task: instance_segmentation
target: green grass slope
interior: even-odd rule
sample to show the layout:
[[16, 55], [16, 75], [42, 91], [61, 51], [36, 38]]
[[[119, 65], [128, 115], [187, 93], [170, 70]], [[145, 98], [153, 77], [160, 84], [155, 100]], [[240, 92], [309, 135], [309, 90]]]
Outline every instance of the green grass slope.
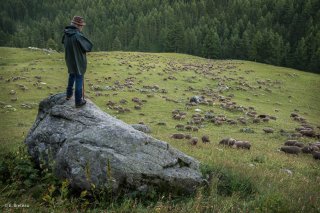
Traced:
[[[151, 135], [168, 143], [198, 160], [216, 173], [223, 174], [235, 183], [230, 193], [219, 193], [221, 178], [214, 176], [210, 192], [205, 196], [199, 192], [195, 197], [179, 202], [165, 202], [160, 200], [150, 206], [140, 206], [133, 202], [117, 204], [117, 208], [127, 211], [156, 211], [191, 212], [216, 211], [223, 212], [238, 211], [282, 211], [287, 212], [298, 211], [315, 212], [320, 211], [320, 163], [307, 154], [290, 155], [277, 151], [289, 137], [281, 133], [281, 129], [292, 134], [301, 124], [290, 117], [291, 112], [296, 112], [302, 117], [319, 133], [320, 119], [320, 76], [312, 73], [247, 61], [233, 60], [210, 60], [183, 54], [163, 53], [117, 52], [94, 52], [88, 54], [88, 68], [85, 77], [85, 85], [86, 97], [90, 99], [104, 111], [130, 124], [142, 122], [152, 128]], [[1, 155], [18, 150], [33, 123], [37, 114], [38, 103], [49, 95], [65, 91], [67, 80], [66, 66], [63, 53], [50, 53], [40, 50], [6, 48], [0, 47], [0, 151]], [[238, 123], [230, 126], [227, 122], [217, 125], [207, 120], [198, 125], [192, 124], [200, 129], [196, 132], [180, 131], [174, 127], [178, 124], [187, 125], [198, 108], [202, 117], [209, 112], [215, 116], [222, 115]], [[247, 114], [248, 110], [229, 110], [222, 107], [223, 102], [217, 96], [228, 98], [240, 109], [252, 107], [259, 114], [273, 115], [277, 119], [255, 124]], [[219, 141], [226, 137], [249, 141], [252, 145], [250, 150], [235, 149], [218, 145]], [[15, 200], [28, 203], [32, 206], [43, 208], [43, 200], [30, 198], [28, 190]], [[174, 133], [190, 134], [200, 139], [196, 146], [190, 145], [186, 139], [178, 140], [169, 137]], [[203, 96], [211, 102], [194, 106], [186, 105], [191, 97], [196, 95]], [[172, 112], [175, 108], [186, 113], [186, 117], [180, 120], [172, 119]], [[250, 183], [255, 190], [248, 192], [251, 197], [243, 197], [241, 193], [247, 193], [245, 183]], [[136, 104], [131, 100], [135, 97], [141, 99], [143, 104], [140, 109], [135, 109]], [[307, 144], [318, 140], [314, 138], [303, 137], [298, 140]], [[206, 144], [201, 142], [202, 135], [208, 135], [211, 142]], [[0, 194], [1, 204], [10, 202], [10, 198]], [[266, 134], [263, 130], [266, 126], [275, 129], [274, 133]], [[247, 120], [247, 124], [242, 124], [237, 120], [241, 117]], [[254, 133], [240, 132], [244, 128], [250, 128]], [[122, 112], [120, 107], [129, 109], [129, 112]], [[112, 106], [107, 103], [110, 101], [114, 102]], [[61, 209], [68, 208], [62, 205]]]

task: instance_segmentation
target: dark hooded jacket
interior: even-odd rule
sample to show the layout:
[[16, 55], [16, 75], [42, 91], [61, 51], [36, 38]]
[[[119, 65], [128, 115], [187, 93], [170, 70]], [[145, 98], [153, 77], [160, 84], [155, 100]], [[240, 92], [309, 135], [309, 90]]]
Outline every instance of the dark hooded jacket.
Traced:
[[62, 38], [62, 43], [64, 44], [65, 50], [65, 59], [68, 69], [68, 73], [72, 74], [76, 74], [83, 75], [86, 71], [87, 65], [86, 52], [90, 52], [92, 49], [93, 44], [74, 26], [70, 25], [72, 26], [67, 26], [64, 30], [64, 34]]

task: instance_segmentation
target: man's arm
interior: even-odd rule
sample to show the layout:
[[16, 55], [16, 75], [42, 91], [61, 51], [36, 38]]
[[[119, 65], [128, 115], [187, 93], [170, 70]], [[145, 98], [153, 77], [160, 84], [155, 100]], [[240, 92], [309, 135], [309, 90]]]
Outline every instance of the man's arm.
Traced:
[[77, 40], [79, 43], [81, 47], [84, 52], [90, 52], [92, 49], [93, 45], [91, 41], [82, 35], [77, 34], [79, 35], [77, 35]]

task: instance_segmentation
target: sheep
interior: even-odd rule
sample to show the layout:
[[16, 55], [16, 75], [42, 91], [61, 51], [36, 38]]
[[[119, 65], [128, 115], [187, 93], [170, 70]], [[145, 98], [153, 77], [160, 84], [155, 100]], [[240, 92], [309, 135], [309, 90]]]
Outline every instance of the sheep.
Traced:
[[267, 128], [263, 128], [263, 131], [266, 133], [273, 133], [274, 131], [274, 129], [273, 128], [265, 127]]
[[192, 130], [192, 126], [188, 125], [184, 127], [186, 128], [184, 129], [191, 131]]
[[193, 137], [191, 135], [187, 134], [186, 136], [185, 134], [185, 139], [191, 139]]
[[316, 142], [312, 145], [319, 147], [320, 149], [320, 142]]
[[296, 141], [295, 146], [297, 146], [301, 148], [305, 146], [306, 145], [302, 142], [297, 142]]
[[301, 148], [305, 146], [305, 144], [301, 142], [299, 142], [296, 140], [289, 140], [285, 142], [284, 145], [287, 146], [296, 146]]
[[294, 154], [298, 155], [301, 151], [301, 148], [300, 148], [296, 146], [283, 146], [279, 149], [282, 151], [289, 154]]
[[303, 135], [309, 137], [314, 137], [315, 133], [312, 129], [305, 129], [298, 131]]
[[312, 154], [314, 159], [316, 160], [320, 160], [320, 152], [318, 152], [314, 151], [313, 154]]
[[140, 105], [136, 105], [135, 104], [134, 109], [139, 110], [141, 110], [141, 106]]
[[231, 138], [225, 138], [223, 139], [218, 143], [222, 145], [233, 146], [236, 141], [235, 139]]
[[285, 142], [284, 145], [287, 146], [294, 146], [296, 142], [297, 143], [299, 141], [296, 140], [289, 140]]
[[196, 145], [198, 142], [198, 138], [196, 137], [192, 137], [189, 142], [191, 145]]
[[19, 99], [16, 97], [12, 97], [10, 100], [13, 102], [17, 101]]
[[267, 116], [266, 118], [263, 118], [262, 121], [264, 122], [268, 122], [270, 120]]
[[273, 116], [270, 116], [270, 119], [275, 120], [277, 120], [277, 117]]
[[302, 135], [301, 133], [293, 133], [292, 132], [291, 137], [295, 138], [299, 138], [303, 136]]
[[219, 120], [215, 120], [214, 123], [214, 124], [219, 126], [223, 124], [223, 122]]
[[209, 136], [207, 135], [203, 135], [202, 138], [202, 142], [205, 143], [209, 143], [210, 141]]
[[314, 152], [315, 151], [319, 151], [319, 148], [317, 146], [311, 145], [310, 146], [306, 146], [301, 149], [303, 153], [309, 154]]
[[194, 127], [196, 126], [192, 127], [192, 131], [194, 131], [198, 132], [199, 128], [198, 130], [198, 127]]
[[173, 133], [175, 134], [171, 135], [171, 138], [178, 139], [184, 139], [185, 137], [185, 135], [181, 133]]
[[260, 114], [259, 116], [258, 114], [258, 118], [262, 118], [261, 119], [269, 117], [269, 116], [264, 114]]
[[231, 120], [226, 121], [229, 123], [227, 124], [233, 125], [237, 125], [237, 121]]
[[181, 124], [177, 124], [175, 127], [175, 129], [182, 130], [185, 128], [184, 125]]
[[251, 144], [247, 141], [236, 141], [233, 146], [235, 148], [239, 148], [246, 149], [250, 150], [251, 146]]
[[254, 118], [253, 121], [253, 123], [260, 123], [260, 119], [258, 118]]
[[177, 120], [181, 120], [181, 116], [178, 114], [174, 114], [172, 117]]

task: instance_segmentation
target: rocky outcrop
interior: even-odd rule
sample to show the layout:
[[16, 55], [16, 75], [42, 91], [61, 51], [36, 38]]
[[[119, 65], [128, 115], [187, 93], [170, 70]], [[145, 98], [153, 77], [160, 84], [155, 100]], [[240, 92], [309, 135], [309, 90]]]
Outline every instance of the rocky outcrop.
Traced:
[[134, 128], [102, 111], [88, 99], [85, 107], [75, 109], [73, 100], [65, 101], [65, 94], [57, 94], [47, 98], [40, 103], [37, 118], [26, 138], [25, 143], [28, 147], [28, 151], [38, 165], [42, 163], [52, 165], [56, 175], [61, 178], [67, 178], [71, 182], [71, 186], [77, 189], [90, 189], [93, 183], [97, 188], [107, 186], [112, 188], [114, 192], [124, 189], [140, 190], [150, 187], [162, 190], [176, 191], [188, 193], [193, 191], [204, 182], [199, 169], [199, 162], [174, 148], [167, 143], [156, 139]]

